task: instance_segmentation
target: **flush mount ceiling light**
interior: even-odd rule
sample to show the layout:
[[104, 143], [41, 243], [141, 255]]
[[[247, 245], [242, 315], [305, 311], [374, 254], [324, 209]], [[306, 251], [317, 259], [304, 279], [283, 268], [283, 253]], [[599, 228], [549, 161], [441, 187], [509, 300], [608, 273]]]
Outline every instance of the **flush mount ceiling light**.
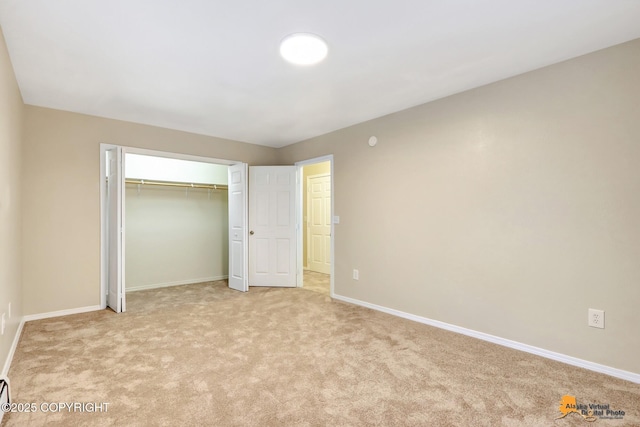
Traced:
[[323, 60], [327, 55], [328, 51], [328, 47], [326, 43], [323, 39], [316, 35], [308, 33], [294, 33], [284, 38], [280, 45], [280, 54], [287, 61], [297, 65], [313, 65]]

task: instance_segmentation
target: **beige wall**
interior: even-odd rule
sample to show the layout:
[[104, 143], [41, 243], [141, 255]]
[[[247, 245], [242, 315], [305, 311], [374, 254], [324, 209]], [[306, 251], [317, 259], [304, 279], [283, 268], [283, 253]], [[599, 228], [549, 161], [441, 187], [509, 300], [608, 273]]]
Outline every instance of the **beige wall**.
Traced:
[[105, 143], [248, 162], [250, 164], [273, 164], [276, 160], [276, 149], [126, 122], [30, 106], [26, 106], [23, 170], [23, 255], [24, 259], [23, 278], [25, 298], [24, 308], [25, 314], [34, 314], [96, 305], [100, 304], [100, 250], [99, 143]]
[[[304, 223], [306, 224], [308, 215], [307, 208], [307, 194], [308, 190], [307, 185], [307, 178], [313, 175], [330, 174], [331, 163], [327, 161], [327, 162], [316, 163], [303, 167], [303, 177], [302, 181], [303, 187], [302, 191], [303, 193], [303, 213]], [[303, 228], [303, 265], [306, 269], [308, 258], [308, 251], [307, 228], [306, 225]]]
[[[4, 37], [0, 27], [0, 314], [6, 313], [6, 329], [4, 335], [0, 336], [0, 370], [2, 369], [10, 349], [22, 315], [21, 258], [21, 188], [20, 184], [21, 172], [21, 151], [24, 107], [6, 47]], [[8, 306], [11, 302], [11, 318], [8, 317]]]
[[[280, 161], [289, 163], [328, 154], [334, 154], [335, 213], [342, 221], [335, 228], [335, 289], [338, 294], [640, 374], [640, 262], [640, 39], [280, 149]], [[587, 327], [587, 308], [606, 310], [606, 330]], [[380, 140], [374, 149], [366, 144], [371, 134]], [[353, 268], [359, 269], [360, 281], [350, 279]]]

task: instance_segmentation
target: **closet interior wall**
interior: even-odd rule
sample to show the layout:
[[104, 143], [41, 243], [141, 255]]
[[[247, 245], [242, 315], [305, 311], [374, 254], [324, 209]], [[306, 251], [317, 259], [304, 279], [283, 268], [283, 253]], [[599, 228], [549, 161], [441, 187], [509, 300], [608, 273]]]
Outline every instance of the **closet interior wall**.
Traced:
[[154, 185], [127, 183], [125, 189], [125, 281], [126, 291], [131, 291], [225, 279], [228, 277], [228, 195], [225, 184], [217, 189], [192, 187], [187, 182], [185, 186]]

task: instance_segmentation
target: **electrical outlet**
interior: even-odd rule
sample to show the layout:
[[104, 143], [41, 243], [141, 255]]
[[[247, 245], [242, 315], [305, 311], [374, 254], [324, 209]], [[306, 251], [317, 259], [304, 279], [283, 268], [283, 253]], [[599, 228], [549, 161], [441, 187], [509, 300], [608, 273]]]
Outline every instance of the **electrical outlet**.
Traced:
[[588, 311], [588, 326], [598, 328], [604, 329], [605, 321], [605, 312], [602, 310], [593, 309], [589, 308]]
[[356, 269], [354, 269], [353, 272], [353, 279], [355, 280], [359, 280], [359, 271]]

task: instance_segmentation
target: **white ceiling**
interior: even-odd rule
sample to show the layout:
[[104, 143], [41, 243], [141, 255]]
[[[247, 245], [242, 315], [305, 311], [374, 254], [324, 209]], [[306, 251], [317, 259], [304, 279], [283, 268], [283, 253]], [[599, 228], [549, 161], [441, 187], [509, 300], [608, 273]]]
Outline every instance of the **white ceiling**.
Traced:
[[[276, 147], [289, 144], [609, 46], [640, 37], [640, 0], [327, 0], [228, 0], [1, 0], [0, 19], [24, 103], [159, 126]], [[329, 55], [323, 63], [310, 67], [291, 66], [279, 57], [279, 41], [292, 32], [314, 32], [329, 42]]]

